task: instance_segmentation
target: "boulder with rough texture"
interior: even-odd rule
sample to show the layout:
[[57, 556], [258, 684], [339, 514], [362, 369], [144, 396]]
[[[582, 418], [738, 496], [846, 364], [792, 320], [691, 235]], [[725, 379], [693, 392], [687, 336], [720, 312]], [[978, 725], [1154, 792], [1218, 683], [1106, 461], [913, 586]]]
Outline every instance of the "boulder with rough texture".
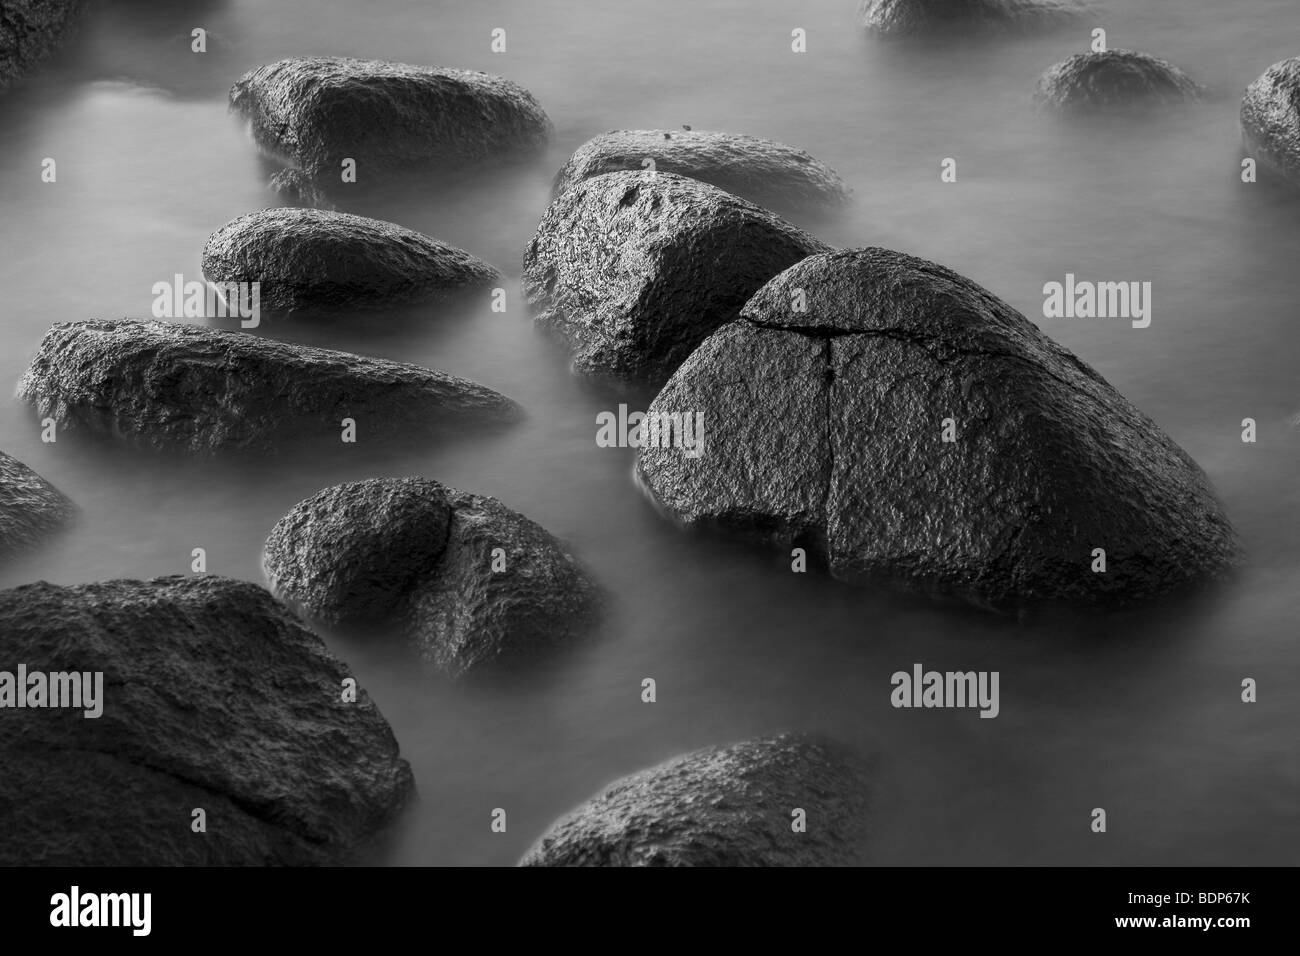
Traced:
[[1038, 81], [1035, 97], [1038, 107], [1069, 112], [1088, 112], [1110, 110], [1131, 110], [1196, 101], [1202, 97], [1202, 88], [1172, 64], [1148, 54], [1125, 50], [1110, 50], [1101, 53], [1091, 52], [1077, 54], [1045, 71]]
[[436, 302], [457, 293], [493, 287], [502, 281], [497, 270], [461, 249], [388, 222], [332, 211], [310, 208], [271, 208], [240, 216], [211, 234], [203, 250], [202, 266], [205, 277], [213, 283], [259, 282], [260, 307], [282, 315], [299, 312], [338, 314]]
[[[890, 250], [871, 248], [810, 257], [773, 279], [750, 300], [739, 319], [716, 332], [682, 365], [650, 406], [649, 415], [702, 410], [707, 428], [704, 455], [689, 457], [682, 448], [642, 448], [638, 463], [639, 482], [666, 514], [687, 527], [710, 528], [783, 549], [801, 545], [842, 581], [968, 601], [985, 608], [1010, 609], [1039, 603], [1110, 604], [1155, 596], [1222, 576], [1235, 561], [1236, 538], [1203, 472], [1185, 452], [1093, 370], [1047, 337], [1016, 311], [973, 282], [941, 266]], [[793, 290], [804, 289], [806, 311], [791, 309]], [[1093, 572], [1097, 548], [1105, 551], [1105, 573]]]
[[[697, 751], [622, 779], [554, 824], [521, 861], [520, 866], [853, 866], [867, 862], [871, 829], [871, 776], [868, 763], [848, 748], [818, 738], [799, 735], [783, 735]], [[805, 810], [806, 832], [794, 832], [792, 810]]]
[[673, 173], [699, 180], [760, 205], [791, 210], [817, 209], [844, 205], [852, 193], [836, 172], [804, 151], [776, 141], [732, 133], [686, 130], [619, 130], [599, 135], [581, 146], [557, 173], [553, 190], [556, 197], [582, 180], [601, 174], [618, 171], [645, 171], [647, 158], [658, 172]]
[[1240, 108], [1240, 123], [1245, 150], [1261, 167], [1295, 186], [1300, 186], [1300, 56], [1274, 64], [1248, 87]]
[[264, 550], [264, 570], [275, 592], [308, 616], [332, 624], [383, 622], [398, 625], [427, 661], [453, 678], [489, 665], [510, 665], [537, 657], [584, 637], [596, 615], [597, 592], [579, 565], [546, 530], [492, 498], [458, 491], [425, 478], [384, 478], [331, 486], [295, 506], [272, 530]]
[[733, 318], [750, 295], [783, 268], [830, 247], [765, 210], [713, 186], [671, 173], [614, 172], [579, 181], [551, 204], [525, 254], [523, 285], [539, 324], [569, 343], [577, 373], [620, 387], [636, 384], [660, 385], [706, 336]]
[[355, 159], [358, 184], [384, 180], [400, 174], [435, 172], [534, 155], [544, 149], [552, 132], [551, 122], [530, 93], [514, 82], [487, 73], [337, 57], [293, 57], [245, 73], [230, 91], [230, 107], [249, 121], [254, 139], [264, 150], [288, 161], [326, 188], [341, 187], [342, 161]]
[[268, 181], [268, 189], [293, 205], [330, 210], [334, 210], [335, 206], [320, 188], [300, 170], [288, 167], [273, 174]]
[[[344, 682], [352, 676], [317, 637], [259, 586], [217, 577], [174, 577], [144, 582], [126, 580], [69, 587], [40, 583], [0, 592], [0, 633], [4, 634], [5, 670], [16, 678], [18, 663], [26, 667], [30, 705], [32, 673], [102, 673], [98, 717], [87, 717], [84, 697], [75, 708], [0, 708], [0, 816], [0, 866], [209, 865], [333, 865], [367, 857], [381, 845], [388, 829], [415, 796], [413, 776], [386, 721], [364, 690], [344, 701]], [[195, 808], [205, 812], [206, 833], [192, 830]]]
[[1076, 22], [1089, 8], [1077, 0], [862, 0], [857, 14], [860, 25], [872, 32], [889, 37], [922, 37], [932, 35], [965, 33], [971, 31], [1027, 33], [1057, 28]]
[[55, 421], [60, 433], [83, 433], [148, 449], [175, 449], [201, 455], [238, 450], [268, 454], [284, 446], [340, 440], [344, 417], [355, 421], [357, 443], [406, 443], [436, 436], [445, 429], [499, 424], [520, 418], [522, 409], [509, 399], [477, 383], [424, 367], [272, 340], [249, 334], [171, 322], [124, 320], [56, 323], [46, 334], [19, 386], [19, 397]]
[[63, 494], [38, 474], [18, 460], [0, 450], [0, 559], [24, 553], [71, 523], [77, 512], [76, 506]]
[[5, 0], [0, 5], [0, 94], [18, 81], [62, 44], [74, 28], [85, 6], [85, 0]]

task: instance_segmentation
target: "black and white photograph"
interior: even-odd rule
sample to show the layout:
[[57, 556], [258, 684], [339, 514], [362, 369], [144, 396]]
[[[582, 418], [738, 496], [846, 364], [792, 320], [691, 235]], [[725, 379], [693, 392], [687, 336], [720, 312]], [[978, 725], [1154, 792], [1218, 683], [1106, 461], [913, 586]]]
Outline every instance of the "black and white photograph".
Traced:
[[1300, 296], [1300, 9], [1295, 0], [232, 0], [0, 0], [0, 887], [5, 923], [85, 941], [199, 939], [191, 885], [227, 910], [323, 884], [428, 894], [435, 869], [643, 867], [868, 869], [910, 908], [921, 884], [1056, 896], [1072, 926], [1113, 938], [1253, 946], [1263, 877], [1300, 864]]

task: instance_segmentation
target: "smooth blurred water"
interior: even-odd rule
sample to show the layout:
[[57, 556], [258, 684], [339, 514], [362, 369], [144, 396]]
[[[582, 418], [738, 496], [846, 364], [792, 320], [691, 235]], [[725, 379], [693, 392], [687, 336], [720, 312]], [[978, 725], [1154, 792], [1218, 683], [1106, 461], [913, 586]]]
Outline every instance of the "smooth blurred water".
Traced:
[[[373, 316], [326, 328], [299, 322], [263, 330], [285, 338], [422, 363], [478, 380], [520, 400], [531, 417], [512, 431], [386, 457], [350, 445], [329, 461], [185, 464], [64, 442], [42, 445], [34, 414], [12, 400], [0, 405], [0, 445], [64, 489], [85, 511], [80, 526], [24, 563], [0, 568], [0, 585], [188, 573], [192, 548], [206, 548], [209, 572], [260, 581], [259, 550], [270, 527], [290, 506], [331, 482], [415, 472], [501, 499], [568, 541], [613, 597], [614, 607], [595, 641], [524, 682], [451, 685], [415, 673], [400, 650], [329, 637], [379, 703], [416, 771], [422, 798], [391, 862], [406, 864], [512, 864], [552, 820], [614, 778], [692, 748], [785, 729], [819, 729], [881, 751], [876, 860], [890, 864], [1049, 863], [1196, 864], [1297, 863], [1298, 615], [1297, 438], [1286, 419], [1300, 407], [1294, 272], [1300, 248], [1300, 200], [1241, 181], [1236, 111], [1243, 87], [1272, 63], [1296, 53], [1294, 0], [1111, 1], [1097, 18], [1111, 44], [1166, 56], [1214, 91], [1206, 105], [1154, 119], [1067, 124], [1033, 115], [1028, 96], [1041, 70], [1088, 45], [1091, 25], [1053, 38], [904, 47], [873, 41], [854, 28], [854, 1], [717, 0], [622, 4], [520, 0], [480, 2], [250, 0], [163, 4], [104, 0], [77, 41], [31, 85], [0, 99], [0, 380], [12, 389], [51, 322], [149, 314], [154, 281], [197, 277], [205, 237], [232, 217], [279, 201], [264, 188], [269, 170], [225, 108], [228, 86], [246, 70], [289, 54], [338, 54], [486, 70], [517, 80], [535, 93], [558, 129], [552, 154], [532, 167], [341, 206], [401, 223], [475, 252], [511, 276], [510, 310], [397, 322]], [[1026, 625], [848, 589], [810, 574], [789, 574], [787, 559], [678, 535], [642, 501], [631, 482], [632, 451], [595, 447], [595, 415], [620, 400], [570, 379], [565, 356], [533, 330], [516, 284], [523, 250], [546, 204], [552, 173], [583, 140], [608, 129], [682, 126], [766, 135], [803, 147], [838, 170], [857, 191], [856, 206], [834, 221], [800, 223], [837, 246], [885, 245], [939, 261], [987, 286], [1088, 362], [1166, 429], [1209, 473], [1244, 540], [1249, 560], [1239, 580], [1192, 603]], [[1002, 715], [891, 709], [889, 675], [918, 661], [939, 670], [1000, 670]], [[1042, 285], [1065, 276], [1154, 283], [1154, 322], [1144, 331], [1115, 320], [1041, 319]], [[210, 31], [208, 55], [190, 53], [192, 27]], [[1107, 808], [1109, 833], [1090, 833], [1090, 810]], [[939, 183], [942, 158], [957, 159], [959, 182]], [[1240, 702], [1240, 681], [1259, 680], [1259, 703]], [[489, 53], [492, 28], [507, 29], [508, 53]], [[1240, 442], [1242, 418], [1259, 421], [1258, 444]], [[57, 159], [58, 184], [39, 181], [43, 157]], [[657, 679], [658, 703], [641, 703], [640, 680]], [[489, 831], [494, 807], [508, 809], [508, 832]], [[793, 28], [807, 30], [808, 53], [790, 52]]]

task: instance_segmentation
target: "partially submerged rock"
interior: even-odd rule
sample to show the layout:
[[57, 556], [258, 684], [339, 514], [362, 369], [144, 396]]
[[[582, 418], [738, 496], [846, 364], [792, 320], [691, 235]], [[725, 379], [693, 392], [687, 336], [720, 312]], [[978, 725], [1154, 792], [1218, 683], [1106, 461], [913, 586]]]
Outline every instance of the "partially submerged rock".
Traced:
[[[31, 686], [22, 688], [28, 707], [0, 711], [6, 732], [0, 735], [0, 802], [6, 822], [0, 837], [0, 866], [314, 865], [350, 862], [373, 852], [415, 793], [413, 777], [384, 718], [363, 689], [346, 699], [351, 673], [298, 620], [259, 586], [217, 577], [175, 577], [148, 581], [117, 581], [69, 587], [40, 583], [0, 592], [0, 624], [9, 674], [69, 674], [91, 678], [67, 682], [78, 691], [75, 707], [53, 708], [54, 678], [46, 689], [46, 707], [32, 707]], [[197, 830], [200, 809], [206, 830]]]
[[0, 8], [0, 94], [18, 81], [62, 44], [73, 31], [86, 5], [84, 0], [6, 0]]
[[873, 33], [889, 37], [919, 37], [976, 32], [1030, 33], [1062, 27], [1077, 21], [1090, 8], [1075, 0], [862, 0], [858, 13], [859, 24]]
[[503, 280], [497, 270], [461, 249], [388, 222], [338, 212], [309, 208], [270, 208], [240, 216], [211, 234], [203, 250], [202, 265], [205, 277], [213, 283], [259, 283], [260, 305], [274, 313], [338, 314], [432, 303], [469, 290], [492, 288]]
[[486, 73], [337, 57], [293, 57], [245, 73], [230, 91], [230, 107], [249, 121], [254, 139], [264, 150], [289, 162], [328, 190], [341, 185], [343, 160], [355, 160], [357, 184], [383, 181], [402, 174], [439, 172], [538, 154], [546, 145], [552, 132], [551, 122], [529, 92], [514, 82]]
[[1240, 121], [1244, 149], [1261, 167], [1294, 186], [1300, 186], [1300, 56], [1274, 64], [1249, 86], [1241, 104]]
[[852, 193], [836, 172], [804, 151], [776, 141], [732, 133], [688, 130], [619, 130], [599, 135], [581, 146], [557, 173], [553, 190], [556, 197], [582, 180], [604, 173], [627, 170], [645, 172], [648, 159], [656, 170], [698, 179], [759, 205], [788, 210], [816, 210], [844, 205]]
[[734, 317], [748, 297], [777, 272], [829, 246], [761, 208], [710, 185], [670, 173], [614, 172], [579, 181], [551, 204], [525, 254], [523, 285], [539, 324], [568, 343], [577, 373], [620, 387], [636, 384], [660, 385], [706, 336]]
[[0, 560], [26, 552], [71, 523], [77, 512], [76, 506], [61, 492], [38, 474], [10, 455], [0, 451]]
[[[648, 415], [701, 411], [709, 427], [704, 454], [693, 457], [674, 447], [642, 448], [637, 469], [643, 486], [668, 516], [688, 527], [709, 528], [783, 549], [803, 547], [843, 582], [891, 587], [1003, 609], [1054, 601], [1082, 604], [1122, 603], [1184, 588], [1222, 576], [1236, 558], [1236, 538], [1203, 472], [1183, 450], [1082, 361], [1044, 336], [1025, 318], [976, 284], [941, 266], [892, 251], [874, 248], [813, 256], [775, 277], [746, 304], [741, 318], [716, 332], [678, 370], [648, 409]], [[795, 289], [803, 289], [805, 311], [792, 310]]]
[[18, 388], [19, 397], [34, 407], [41, 418], [52, 417], [60, 433], [80, 433], [151, 449], [173, 449], [204, 455], [230, 451], [265, 453], [313, 442], [339, 442], [345, 418], [353, 420], [357, 443], [407, 443], [433, 438], [452, 428], [502, 424], [519, 418], [523, 412], [513, 401], [477, 383], [419, 366], [277, 341], [249, 334], [162, 321], [114, 320], [56, 324], [47, 332]]
[[[801, 735], [783, 735], [697, 751], [618, 781], [556, 823], [523, 857], [520, 866], [852, 866], [867, 862], [872, 827], [869, 765], [851, 750], [825, 740]], [[796, 810], [803, 810], [806, 829], [800, 833], [793, 826]]]
[[479, 668], [531, 660], [580, 639], [588, 632], [596, 614], [597, 592], [579, 565], [545, 529], [490, 497], [464, 493], [424, 478], [384, 478], [331, 486], [296, 505], [273, 529], [264, 548], [264, 569], [274, 590], [308, 616], [333, 624], [384, 622], [398, 625], [424, 658], [453, 678]]
[[1077, 54], [1045, 71], [1038, 81], [1035, 98], [1040, 108], [1081, 113], [1110, 110], [1132, 110], [1197, 101], [1204, 91], [1183, 72], [1168, 62], [1147, 54], [1125, 50], [1110, 50], [1103, 52], [1089, 52]]

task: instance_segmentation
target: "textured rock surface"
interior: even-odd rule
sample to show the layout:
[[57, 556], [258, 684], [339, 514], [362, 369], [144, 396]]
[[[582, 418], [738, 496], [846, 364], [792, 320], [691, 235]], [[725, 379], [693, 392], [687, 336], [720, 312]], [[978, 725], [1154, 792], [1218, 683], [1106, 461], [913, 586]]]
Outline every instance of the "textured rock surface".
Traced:
[[70, 523], [76, 515], [76, 506], [57, 489], [35, 472], [8, 454], [0, 451], [0, 559], [23, 553]]
[[836, 172], [802, 150], [775, 141], [732, 133], [678, 130], [627, 130], [607, 132], [584, 143], [559, 171], [553, 187], [556, 197], [583, 179], [613, 171], [643, 171], [646, 158], [654, 161], [656, 171], [678, 174], [710, 184], [759, 205], [786, 210], [799, 210], [838, 206], [848, 201], [851, 192]]
[[[489, 664], [513, 664], [582, 638], [596, 616], [597, 592], [579, 565], [546, 530], [490, 497], [468, 494], [422, 478], [387, 478], [348, 483], [327, 488], [296, 506], [273, 528], [265, 547], [264, 568], [274, 590], [309, 616], [331, 623], [382, 621], [399, 624], [424, 657], [453, 678]], [[496, 548], [504, 551], [504, 570], [493, 570]]]
[[[830, 742], [799, 735], [783, 735], [697, 751], [618, 781], [594, 798], [554, 824], [521, 861], [522, 866], [813, 866], [858, 865], [866, 862], [871, 827], [869, 766], [852, 751]], [[807, 832], [795, 833], [791, 827], [794, 808], [806, 810]]]
[[1248, 155], [1256, 159], [1258, 164], [1295, 186], [1300, 186], [1300, 56], [1276, 63], [1249, 86], [1241, 104], [1240, 122], [1244, 146]]
[[1202, 89], [1180, 70], [1164, 60], [1142, 53], [1124, 50], [1110, 50], [1102, 53], [1088, 52], [1075, 55], [1045, 71], [1038, 81], [1035, 98], [1040, 108], [1082, 112], [1116, 109], [1133, 109], [1195, 101], [1201, 97]]
[[60, 45], [73, 30], [85, 5], [84, 0], [5, 0], [0, 5], [0, 93], [5, 91]]
[[[1235, 559], [1236, 539], [1203, 473], [1184, 451], [1083, 362], [1047, 338], [1022, 316], [973, 282], [936, 264], [880, 248], [814, 256], [779, 275], [753, 297], [739, 320], [719, 330], [684, 363], [650, 406], [650, 413], [703, 410], [708, 428], [705, 455], [689, 459], [681, 449], [643, 448], [637, 468], [643, 486], [669, 516], [689, 527], [709, 527], [785, 549], [802, 545], [825, 562], [834, 577], [853, 584], [881, 584], [1000, 609], [1041, 602], [1116, 603], [1156, 595], [1224, 574]], [[1094, 548], [1106, 549], [1107, 573], [1091, 572]], [[792, 292], [805, 289], [807, 312], [791, 312]], [[954, 421], [956, 442], [942, 442], [943, 420]]]
[[308, 312], [335, 314], [433, 302], [457, 292], [493, 287], [502, 280], [496, 270], [467, 252], [392, 223], [338, 212], [307, 208], [271, 208], [241, 216], [212, 233], [203, 249], [203, 274], [212, 282], [259, 282], [261, 308], [279, 313]]
[[919, 36], [980, 30], [1014, 32], [1030, 32], [1054, 28], [1074, 22], [1088, 10], [1087, 6], [1073, 0], [863, 0], [859, 7], [858, 17], [861, 25], [871, 31], [886, 36]]
[[280, 342], [248, 334], [169, 322], [117, 320], [55, 324], [45, 336], [19, 386], [19, 397], [35, 407], [40, 418], [53, 417], [61, 433], [86, 433], [143, 448], [184, 450], [198, 455], [237, 450], [265, 453], [301, 443], [340, 441], [343, 417], [355, 419], [358, 442], [409, 442], [431, 437], [452, 426], [479, 426], [516, 420], [523, 413], [515, 403], [482, 385], [418, 366]]
[[335, 57], [299, 57], [278, 61], [247, 73], [231, 88], [230, 106], [249, 120], [254, 139], [264, 150], [284, 158], [328, 189], [341, 184], [341, 163], [346, 157], [356, 160], [359, 185], [409, 172], [434, 172], [535, 154], [544, 148], [551, 134], [551, 123], [530, 93], [511, 81], [485, 73]]
[[751, 294], [782, 269], [828, 246], [761, 208], [710, 185], [670, 173], [616, 172], [584, 179], [558, 197], [548, 209], [524, 257], [523, 286], [540, 324], [569, 343], [576, 372], [614, 385], [661, 384], [706, 336], [733, 317]]
[[[369, 851], [414, 796], [414, 779], [385, 720], [363, 690], [354, 702], [342, 701], [343, 680], [351, 675], [299, 621], [259, 586], [215, 577], [167, 577], [148, 582], [116, 581], [67, 588], [40, 583], [0, 592], [0, 632], [4, 633], [5, 669], [14, 672], [19, 661], [31, 671], [103, 672], [102, 716], [88, 720], [81, 709], [0, 709], [0, 817], [0, 865], [298, 865], [343, 863]], [[192, 833], [192, 809], [205, 809], [207, 833]]]

